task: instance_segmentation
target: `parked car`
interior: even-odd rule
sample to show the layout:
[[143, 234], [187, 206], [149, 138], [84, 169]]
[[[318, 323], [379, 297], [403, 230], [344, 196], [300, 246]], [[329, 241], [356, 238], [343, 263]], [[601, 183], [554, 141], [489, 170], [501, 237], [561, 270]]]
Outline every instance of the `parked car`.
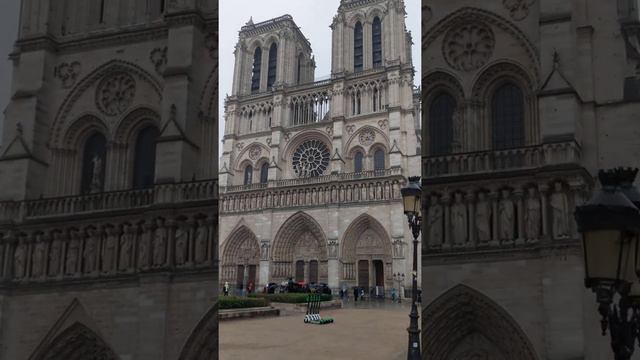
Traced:
[[268, 283], [264, 288], [264, 293], [271, 294], [276, 293], [277, 289], [279, 288], [279, 284], [272, 282], [270, 283]]
[[286, 291], [292, 293], [304, 293], [309, 292], [309, 288], [304, 282], [300, 281], [301, 282], [288, 282]]
[[309, 285], [310, 292], [311, 291], [312, 292], [324, 294], [331, 294], [331, 290], [326, 283], [313, 283]]

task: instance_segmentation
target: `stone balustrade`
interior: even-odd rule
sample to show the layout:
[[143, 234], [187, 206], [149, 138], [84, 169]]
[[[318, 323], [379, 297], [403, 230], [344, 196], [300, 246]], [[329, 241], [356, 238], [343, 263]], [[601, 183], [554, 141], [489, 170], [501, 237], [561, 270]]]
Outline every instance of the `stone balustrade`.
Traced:
[[581, 155], [581, 148], [576, 142], [559, 142], [518, 148], [475, 152], [426, 157], [423, 161], [424, 172], [427, 177], [435, 177], [456, 176], [468, 174], [539, 168], [545, 166], [563, 164], [579, 164]]
[[221, 211], [225, 214], [248, 211], [252, 211], [275, 208], [288, 208], [306, 206], [315, 206], [331, 204], [358, 203], [373, 201], [401, 200], [400, 188], [406, 182], [399, 167], [382, 171], [371, 171], [356, 173], [335, 174], [311, 178], [303, 178], [271, 181], [264, 186], [259, 187], [255, 184], [245, 187], [232, 186], [221, 190]]
[[21, 201], [10, 201], [0, 202], [0, 223], [9, 221], [17, 223], [27, 220], [65, 216], [112, 211], [145, 208], [156, 205], [165, 204], [173, 204], [198, 201], [209, 201], [218, 199], [217, 180], [208, 180], [169, 184], [160, 184], [148, 189], [116, 191], [90, 194]]

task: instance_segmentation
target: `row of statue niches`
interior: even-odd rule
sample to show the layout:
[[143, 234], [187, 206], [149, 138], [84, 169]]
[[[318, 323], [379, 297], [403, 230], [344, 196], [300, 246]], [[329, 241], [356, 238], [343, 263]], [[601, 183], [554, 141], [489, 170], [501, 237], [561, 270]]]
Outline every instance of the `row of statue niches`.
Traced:
[[5, 242], [3, 254], [7, 251], [14, 256], [3, 256], [12, 265], [3, 267], [12, 274], [5, 274], [5, 278], [12, 278], [16, 280], [35, 279], [44, 279], [50, 277], [74, 277], [123, 274], [156, 269], [166, 269], [173, 266], [180, 268], [207, 267], [212, 264], [215, 249], [214, 238], [215, 227], [213, 221], [207, 218], [195, 218], [189, 221], [166, 221], [160, 218], [150, 222], [135, 224], [126, 223], [119, 225], [106, 224], [100, 227], [90, 226], [83, 229], [72, 228], [65, 231], [52, 231], [48, 234], [39, 231], [31, 234], [19, 233], [15, 242]]
[[544, 237], [551, 237], [555, 239], [563, 239], [571, 237], [570, 216], [570, 202], [564, 185], [557, 181], [549, 193], [543, 193], [535, 187], [526, 188], [515, 197], [514, 190], [507, 188], [502, 189], [492, 196], [488, 192], [480, 191], [473, 196], [473, 200], [466, 201], [464, 192], [455, 192], [448, 202], [443, 201], [440, 195], [434, 194], [430, 196], [426, 220], [428, 233], [428, 243], [431, 248], [474, 246], [480, 244], [504, 244], [519, 240], [533, 243]]

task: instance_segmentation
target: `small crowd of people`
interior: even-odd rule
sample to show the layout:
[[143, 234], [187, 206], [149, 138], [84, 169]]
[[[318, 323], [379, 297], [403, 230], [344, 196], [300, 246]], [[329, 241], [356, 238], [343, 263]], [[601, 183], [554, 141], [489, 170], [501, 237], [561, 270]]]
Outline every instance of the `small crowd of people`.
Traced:
[[[224, 285], [223, 286], [223, 295], [225, 296], [229, 296], [230, 289], [230, 285], [228, 281], [225, 281]], [[253, 293], [255, 289], [253, 282], [249, 282], [246, 287], [246, 293], [249, 294]]]

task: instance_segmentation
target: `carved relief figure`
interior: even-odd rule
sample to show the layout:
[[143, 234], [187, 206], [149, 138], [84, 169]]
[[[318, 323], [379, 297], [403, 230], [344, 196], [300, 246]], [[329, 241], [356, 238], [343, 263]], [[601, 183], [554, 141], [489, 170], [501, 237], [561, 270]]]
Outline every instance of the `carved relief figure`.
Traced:
[[443, 232], [442, 234], [443, 226], [443, 210], [442, 205], [439, 204], [439, 200], [437, 196], [433, 195], [431, 198], [431, 202], [430, 206], [428, 210], [429, 232], [429, 245], [433, 247], [442, 245], [443, 239]]
[[568, 211], [568, 202], [567, 197], [563, 190], [562, 182], [556, 182], [554, 186], [554, 192], [551, 196], [550, 203], [552, 210], [552, 215], [553, 235], [554, 239], [568, 238], [569, 234]]
[[475, 225], [477, 233], [477, 238], [480, 243], [488, 243], [491, 239], [491, 219], [492, 211], [490, 203], [486, 198], [486, 195], [483, 191], [478, 194], [478, 199], [476, 205], [475, 220]]
[[104, 248], [102, 254], [102, 271], [106, 273], [113, 271], [115, 268], [114, 263], [116, 259], [118, 240], [118, 233], [116, 229], [112, 227], [107, 227], [106, 232], [107, 236], [104, 243]]
[[152, 232], [151, 225], [144, 225], [144, 230], [141, 235], [139, 249], [138, 260], [138, 264], [142, 269], [146, 269], [150, 266], [149, 259], [149, 255], [151, 244], [151, 236]]
[[122, 235], [120, 239], [119, 269], [120, 270], [125, 271], [130, 269], [132, 265], [131, 262], [131, 257], [135, 234], [135, 228], [129, 224], [125, 223], [122, 230]]
[[528, 197], [526, 201], [526, 208], [525, 217], [526, 231], [527, 239], [531, 240], [538, 239], [540, 235], [541, 206], [539, 200], [536, 195], [536, 191], [535, 188], [528, 188]]
[[92, 173], [91, 188], [91, 192], [99, 192], [102, 188], [102, 160], [99, 155], [96, 154], [91, 161], [93, 165]]
[[466, 243], [467, 239], [467, 213], [466, 204], [463, 204], [462, 193], [455, 193], [455, 202], [451, 209], [451, 220], [452, 226], [453, 244], [456, 246], [462, 246]]
[[262, 242], [261, 247], [261, 260], [268, 260], [269, 244], [266, 242]]
[[510, 191], [506, 189], [501, 190], [502, 198], [499, 202], [499, 219], [500, 223], [499, 226], [500, 230], [499, 234], [500, 240], [505, 240], [509, 241], [514, 239], [514, 219], [515, 221], [514, 214], [514, 204], [510, 197]]
[[25, 277], [25, 269], [27, 254], [27, 246], [25, 243], [24, 239], [21, 238], [18, 243], [14, 253], [14, 279], [21, 279]]
[[157, 219], [157, 228], [155, 232], [155, 235], [153, 247], [153, 267], [160, 267], [165, 264], [166, 252], [167, 233], [167, 229], [165, 228], [161, 219]]
[[393, 243], [394, 247], [394, 257], [396, 257], [400, 258], [404, 257], [403, 244], [402, 240], [398, 239]]
[[184, 224], [182, 224], [176, 229], [175, 240], [175, 246], [176, 250], [175, 257], [176, 265], [184, 265], [187, 261], [187, 254], [188, 234], [188, 230], [184, 228]]
[[335, 240], [330, 240], [328, 243], [328, 256], [331, 258], [337, 258], [338, 254], [338, 242]]
[[95, 262], [96, 264], [97, 243], [97, 232], [94, 228], [87, 229], [87, 238], [85, 244], [85, 248], [83, 253], [84, 261], [84, 269], [85, 273], [90, 273], [96, 270]]
[[207, 228], [204, 219], [198, 219], [197, 222], [198, 225], [195, 231], [195, 248], [194, 259], [196, 264], [200, 264], [206, 261], [207, 257]]
[[70, 240], [68, 246], [65, 264], [65, 274], [75, 274], [78, 270], [78, 264], [80, 253], [80, 232], [73, 230], [75, 231], [70, 231]]
[[38, 277], [44, 275], [45, 257], [46, 245], [42, 238], [42, 234], [38, 233], [35, 237], [35, 244], [32, 257], [32, 277]]
[[49, 255], [49, 269], [48, 273], [53, 276], [58, 275], [60, 267], [60, 263], [62, 247], [62, 238], [61, 240], [62, 234], [59, 232], [54, 232]]

